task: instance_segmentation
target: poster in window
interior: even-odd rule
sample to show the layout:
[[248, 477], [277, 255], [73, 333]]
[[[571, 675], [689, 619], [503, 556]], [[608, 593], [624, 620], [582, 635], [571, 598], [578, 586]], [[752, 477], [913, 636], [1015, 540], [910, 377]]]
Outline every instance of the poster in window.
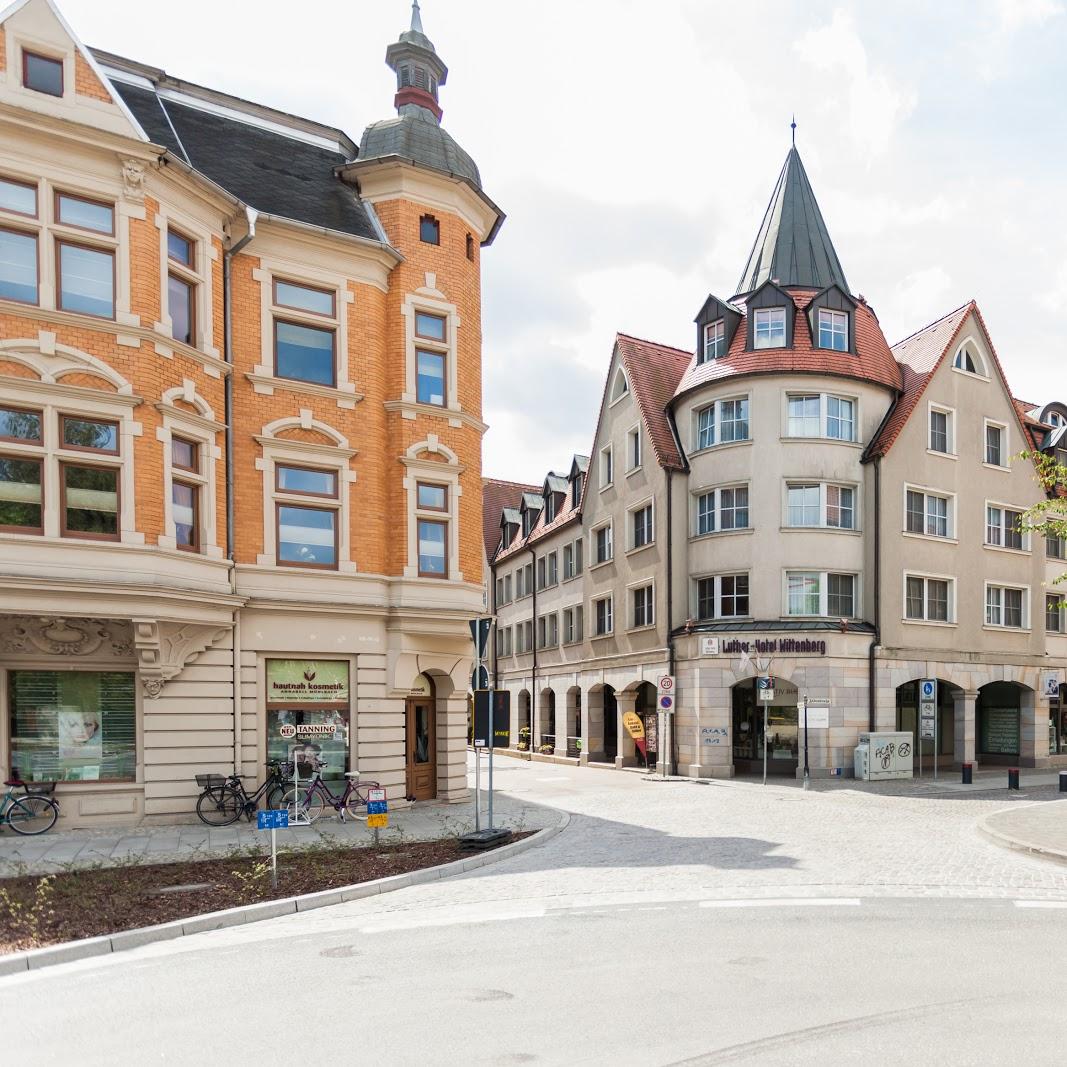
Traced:
[[103, 756], [102, 733], [100, 713], [94, 710], [84, 710], [68, 706], [57, 709], [59, 742], [59, 758], [65, 772], [64, 777], [68, 780], [94, 780], [99, 778]]
[[325, 763], [322, 772], [323, 779], [341, 779], [349, 768], [349, 713], [348, 709], [312, 710], [293, 708], [267, 711], [268, 759], [294, 762], [301, 780], [309, 778], [314, 772], [318, 761]]

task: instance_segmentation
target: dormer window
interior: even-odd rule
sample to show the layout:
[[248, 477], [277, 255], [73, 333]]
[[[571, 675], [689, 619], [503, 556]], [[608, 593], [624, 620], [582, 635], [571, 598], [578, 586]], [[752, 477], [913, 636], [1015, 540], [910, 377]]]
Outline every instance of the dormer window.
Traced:
[[720, 358], [726, 354], [725, 319], [719, 319], [704, 326], [704, 344], [702, 357], [698, 362], [705, 362]]
[[953, 363], [954, 369], [968, 373], [979, 375], [985, 375], [985, 368], [981, 359], [970, 344], [966, 343], [960, 347], [955, 356]]
[[22, 54], [23, 62], [23, 86], [34, 91], [57, 97], [63, 97], [64, 86], [63, 63], [59, 59], [24, 50]]
[[754, 348], [759, 349], [766, 349], [784, 347], [786, 343], [786, 333], [785, 308], [770, 308], [755, 310]]
[[838, 351], [848, 351], [849, 326], [847, 312], [824, 309], [818, 309], [818, 342], [820, 348]]
[[1048, 414], [1047, 421], [1049, 425], [1058, 428], [1065, 424], [1064, 416], [1059, 413], [1054, 411]]
[[614, 402], [620, 399], [629, 392], [629, 388], [628, 381], [624, 370], [619, 368], [612, 388], [611, 401]]
[[546, 524], [551, 522], [555, 519], [557, 512], [557, 501], [556, 494], [550, 492], [545, 499], [545, 518]]
[[571, 488], [572, 508], [577, 508], [580, 503], [582, 491], [582, 475], [579, 473], [572, 479]]
[[533, 513], [528, 510], [524, 510], [522, 516], [522, 534], [524, 538], [528, 536], [532, 528], [533, 522]]

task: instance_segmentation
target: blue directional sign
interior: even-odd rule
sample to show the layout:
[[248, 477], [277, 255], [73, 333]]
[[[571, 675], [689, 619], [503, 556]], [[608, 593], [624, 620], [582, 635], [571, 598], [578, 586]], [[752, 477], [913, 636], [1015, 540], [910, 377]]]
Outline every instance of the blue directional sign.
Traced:
[[289, 814], [288, 810], [280, 809], [282, 810], [262, 810], [257, 812], [257, 830], [268, 830], [282, 828], [288, 828], [289, 824]]

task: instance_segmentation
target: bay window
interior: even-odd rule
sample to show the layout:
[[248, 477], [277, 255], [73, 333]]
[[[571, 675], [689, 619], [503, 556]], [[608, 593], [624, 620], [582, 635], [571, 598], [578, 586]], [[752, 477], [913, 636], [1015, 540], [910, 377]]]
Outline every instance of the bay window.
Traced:
[[56, 240], [57, 304], [59, 309], [104, 318], [114, 318], [115, 295], [115, 251], [82, 245], [66, 240]]
[[856, 440], [855, 399], [830, 394], [805, 394], [787, 396], [787, 418], [786, 437], [818, 437], [851, 442]]
[[697, 449], [704, 449], [714, 445], [749, 440], [749, 401], [746, 397], [717, 401], [698, 411], [696, 416], [697, 428]]
[[749, 528], [749, 492], [747, 486], [731, 486], [711, 490], [697, 496], [696, 519], [696, 532], [698, 536], [715, 532]]
[[852, 530], [856, 529], [856, 495], [854, 487], [822, 483], [807, 484], [788, 484], [786, 491], [786, 526], [793, 528], [826, 528]]
[[747, 617], [749, 613], [749, 574], [744, 573], [712, 576], [699, 579], [696, 584], [697, 616], [700, 620]]
[[822, 616], [850, 618], [855, 616], [856, 598], [856, 576], [851, 574], [809, 571], [793, 571], [786, 574], [786, 612], [788, 616]]

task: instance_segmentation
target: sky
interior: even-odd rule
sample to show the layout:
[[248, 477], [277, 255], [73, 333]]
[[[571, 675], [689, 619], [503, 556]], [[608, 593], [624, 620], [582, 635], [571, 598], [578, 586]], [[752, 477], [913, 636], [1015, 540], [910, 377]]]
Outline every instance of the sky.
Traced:
[[[486, 191], [509, 216], [493, 245], [483, 251], [485, 474], [540, 484], [548, 470], [566, 471], [573, 453], [589, 453], [616, 332], [693, 349], [695, 315], [710, 292], [728, 299], [734, 291], [790, 143], [790, 119], [796, 115], [796, 142], [848, 280], [874, 307], [890, 344], [975, 297], [1015, 394], [1035, 402], [1066, 398], [1064, 329], [1056, 323], [1067, 307], [1067, 0], [896, 0], [892, 3], [748, 0], [422, 0], [423, 25], [450, 71], [441, 95], [445, 126], [478, 162]], [[391, 114], [395, 75], [384, 65], [385, 48], [409, 24], [408, 0], [183, 0], [182, 17], [157, 24], [146, 0], [58, 0], [83, 42], [163, 68], [177, 76], [342, 128], [357, 140], [366, 124]]]

